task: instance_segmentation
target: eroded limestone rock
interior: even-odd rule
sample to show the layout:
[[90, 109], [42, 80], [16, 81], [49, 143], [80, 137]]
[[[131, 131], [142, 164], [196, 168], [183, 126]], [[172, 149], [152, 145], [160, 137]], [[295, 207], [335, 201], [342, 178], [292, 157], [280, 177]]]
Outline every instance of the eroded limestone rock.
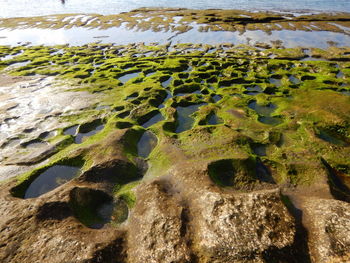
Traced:
[[201, 256], [205, 258], [204, 262], [228, 262], [243, 261], [244, 259], [255, 260], [263, 260], [263, 255], [270, 249], [287, 250], [283, 252], [288, 256], [288, 248], [293, 246], [295, 235], [295, 227], [294, 218], [290, 215], [280, 198], [279, 190], [270, 190], [266, 191], [237, 194], [224, 194], [207, 192], [200, 197], [196, 202], [199, 206], [200, 213], [193, 215], [195, 219], [194, 226], [199, 233], [196, 233], [197, 247]]
[[188, 240], [186, 236], [186, 228], [183, 216], [185, 208], [181, 204], [177, 198], [168, 193], [164, 185], [154, 182], [139, 188], [138, 193], [139, 202], [137, 202], [133, 213], [130, 218], [130, 225], [128, 237], [129, 256], [128, 260], [135, 263], [148, 262], [152, 263], [161, 262], [191, 262], [191, 251], [187, 244]]
[[310, 252], [313, 262], [318, 262], [322, 263], [327, 262], [350, 262], [350, 204], [345, 202], [335, 200], [314, 198], [310, 198], [302, 200], [301, 208], [304, 213], [304, 220], [308, 230]]

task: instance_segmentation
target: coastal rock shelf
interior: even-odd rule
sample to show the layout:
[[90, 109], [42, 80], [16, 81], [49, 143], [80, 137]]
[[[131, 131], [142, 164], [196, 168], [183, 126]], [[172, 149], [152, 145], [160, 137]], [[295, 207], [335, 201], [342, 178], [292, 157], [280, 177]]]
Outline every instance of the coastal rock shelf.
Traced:
[[[220, 262], [350, 262], [350, 249], [350, 47], [306, 48], [259, 47], [227, 44], [213, 45], [198, 44], [152, 45], [141, 44], [119, 45], [97, 43], [80, 46], [0, 46], [1, 93], [0, 98], [1, 121], [0, 130], [0, 174], [5, 180], [0, 183], [0, 262], [79, 262], [119, 262], [128, 263], [161, 262], [196, 263]], [[255, 21], [281, 19], [276, 15], [255, 17]], [[42, 109], [39, 102], [45, 97], [54, 97]], [[31, 104], [25, 99], [35, 95], [39, 103]], [[216, 18], [208, 13], [205, 21]], [[237, 26], [252, 18], [241, 19]], [[28, 120], [20, 116], [32, 116]]]
[[0, 45], [21, 45], [29, 43], [33, 45], [48, 45], [59, 44], [82, 45], [94, 42], [104, 43], [131, 44], [142, 42], [149, 44], [155, 42], [161, 44], [180, 43], [217, 44], [227, 43], [255, 45], [260, 48], [273, 47], [285, 47], [290, 48], [299, 46], [324, 48], [331, 46], [346, 46], [350, 41], [350, 15], [346, 13], [332, 13], [328, 14], [320, 13], [310, 14], [306, 13], [296, 14], [285, 12], [251, 12], [239, 10], [209, 10], [146, 8], [120, 14], [108, 15], [84, 14], [64, 14], [34, 17], [0, 18]]
[[67, 15], [63, 14], [33, 17], [0, 18], [0, 28], [47, 28], [54, 29], [78, 27], [106, 29], [114, 27], [126, 26], [124, 28], [135, 28], [143, 31], [148, 30], [157, 31], [186, 32], [192, 29], [194, 24], [201, 25], [200, 31], [240, 31], [241, 33], [247, 30], [261, 30], [265, 31], [280, 30], [328, 31], [345, 33], [349, 34], [350, 16], [348, 13], [333, 13], [328, 14], [322, 13], [296, 15], [286, 12], [252, 12], [240, 10], [204, 10], [172, 8], [141, 8], [131, 11], [113, 15], [101, 15], [91, 14], [85, 15], [79, 14], [73, 15], [69, 14]]

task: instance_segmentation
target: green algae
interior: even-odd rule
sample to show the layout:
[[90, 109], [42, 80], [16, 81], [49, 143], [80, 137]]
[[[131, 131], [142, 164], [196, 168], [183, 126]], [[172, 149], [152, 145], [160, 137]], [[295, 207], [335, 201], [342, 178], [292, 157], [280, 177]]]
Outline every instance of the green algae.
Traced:
[[[349, 63], [334, 50], [323, 50], [322, 56], [333, 61], [303, 61], [302, 48], [292, 49], [268, 49], [262, 53], [254, 48], [245, 46], [231, 47], [224, 57], [216, 56], [219, 51], [213, 51], [207, 56], [199, 56], [195, 53], [176, 55], [170, 53], [160, 56], [156, 54], [131, 58], [130, 54], [144, 53], [146, 49], [163, 50], [163, 46], [146, 47], [142, 45], [132, 47], [92, 44], [81, 47], [0, 47], [3, 53], [19, 55], [2, 62], [5, 72], [17, 75], [53, 75], [72, 84], [72, 90], [104, 94], [105, 98], [101, 105], [111, 105], [109, 109], [92, 109], [60, 117], [68, 125], [49, 141], [65, 141], [46, 165], [19, 177], [18, 185], [13, 190], [14, 195], [20, 197], [28, 185], [42, 169], [61, 163], [68, 164], [76, 157], [84, 163], [83, 171], [87, 171], [96, 164], [101, 155], [111, 156], [115, 150], [112, 146], [98, 145], [115, 132], [124, 132], [122, 143], [118, 144], [119, 149], [133, 168], [114, 185], [114, 195], [124, 201], [131, 209], [135, 201], [134, 189], [143, 177], [137, 170], [138, 160], [137, 143], [147, 128], [158, 137], [158, 143], [147, 158], [148, 166], [146, 177], [154, 177], [166, 174], [178, 160], [205, 160], [212, 164], [224, 160], [252, 160], [255, 166], [257, 156], [272, 172], [273, 181], [279, 184], [289, 183], [293, 185], [311, 184], [319, 179], [317, 172], [322, 156], [333, 166], [350, 167], [348, 156], [350, 152], [348, 145], [350, 131], [349, 126], [350, 97], [343, 94], [344, 87], [349, 86]], [[104, 128], [78, 145], [74, 143], [74, 135], [64, 134], [65, 129], [78, 124], [80, 133], [86, 131], [96, 124], [104, 123]], [[182, 121], [179, 115], [179, 108], [203, 104], [190, 115], [191, 125], [181, 132], [176, 133], [177, 124]], [[252, 171], [233, 180], [227, 178], [231, 185], [248, 188], [260, 180]], [[220, 186], [229, 186], [217, 171], [210, 177]], [[279, 118], [277, 125], [264, 124], [261, 117]], [[119, 80], [122, 75], [137, 72], [137, 76], [124, 83]], [[335, 135], [337, 143], [328, 142], [321, 131]], [[258, 154], [253, 148], [259, 145], [266, 145], [265, 154]], [[27, 61], [28, 65], [17, 68], [10, 66], [16, 61]], [[220, 123], [211, 124], [209, 120], [213, 114], [221, 119]], [[175, 47], [181, 49], [196, 48], [188, 44]], [[114, 51], [122, 48], [126, 49], [123, 54], [117, 56]], [[163, 116], [155, 119], [150, 126], [144, 124], [156, 116]], [[341, 79], [335, 76], [340, 70], [345, 74]], [[290, 76], [297, 78], [300, 82], [290, 82]], [[253, 101], [260, 109], [249, 107]], [[214, 49], [211, 45], [206, 47], [207, 51]], [[61, 51], [60, 56], [50, 54]], [[277, 55], [275, 59], [270, 58], [271, 54]], [[264, 111], [271, 106], [273, 111]], [[107, 54], [108, 59], [100, 59]]]

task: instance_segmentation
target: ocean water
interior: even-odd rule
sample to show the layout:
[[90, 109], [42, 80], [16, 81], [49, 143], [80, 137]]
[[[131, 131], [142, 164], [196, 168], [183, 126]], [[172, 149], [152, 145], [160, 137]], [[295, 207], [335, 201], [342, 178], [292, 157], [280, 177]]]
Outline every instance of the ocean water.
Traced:
[[275, 0], [223, 0], [219, 1], [205, 0], [194, 0], [190, 1], [184, 0], [83, 0], [0, 0], [0, 17], [24, 17], [46, 15], [52, 14], [85, 13], [112, 14], [120, 13], [143, 7], [168, 7], [200, 9], [220, 8], [221, 9], [236, 9], [257, 10], [294, 11], [298, 12], [303, 11], [323, 11], [328, 12], [332, 11], [345, 12], [350, 12], [350, 0], [291, 0], [287, 1]]

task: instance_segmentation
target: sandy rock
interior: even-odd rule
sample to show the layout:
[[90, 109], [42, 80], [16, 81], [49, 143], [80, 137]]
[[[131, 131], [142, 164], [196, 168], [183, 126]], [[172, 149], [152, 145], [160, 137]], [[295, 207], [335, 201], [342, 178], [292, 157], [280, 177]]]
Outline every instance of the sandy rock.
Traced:
[[[197, 200], [199, 212], [193, 215], [195, 217], [193, 224], [196, 230], [196, 238], [198, 245], [199, 254], [206, 259], [202, 262], [239, 262], [246, 259], [253, 260], [259, 260], [263, 258], [263, 254], [272, 249], [282, 250], [293, 245], [295, 233], [295, 226], [294, 219], [289, 213], [287, 209], [282, 202], [278, 190], [268, 190], [264, 191], [240, 194], [224, 194], [209, 192], [203, 195]], [[288, 250], [284, 251], [288, 254]]]
[[331, 262], [350, 262], [350, 204], [345, 202], [335, 200], [312, 198], [303, 200], [301, 207], [302, 207], [304, 214], [304, 221], [309, 231], [309, 238], [308, 236], [310, 254], [313, 262], [318, 262], [322, 263]]
[[152, 263], [161, 262], [178, 262], [190, 262], [190, 251], [186, 243], [186, 234], [183, 225], [185, 223], [182, 217], [184, 209], [173, 196], [167, 192], [164, 186], [156, 182], [154, 182], [139, 188], [138, 195], [139, 199], [130, 218], [130, 227], [128, 235], [129, 258], [129, 262], [137, 263], [146, 262]]

